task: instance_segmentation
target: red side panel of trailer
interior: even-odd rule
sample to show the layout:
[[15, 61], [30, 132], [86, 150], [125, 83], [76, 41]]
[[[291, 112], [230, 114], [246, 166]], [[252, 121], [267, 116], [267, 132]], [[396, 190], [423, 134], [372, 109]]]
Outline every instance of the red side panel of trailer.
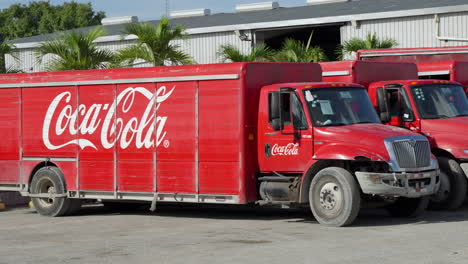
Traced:
[[10, 183], [18, 183], [20, 180], [21, 131], [21, 124], [20, 120], [21, 108], [21, 91], [18, 89], [4, 89], [1, 91], [0, 102], [0, 130], [1, 136], [0, 159], [0, 176], [1, 182]]
[[323, 81], [330, 82], [339, 82], [358, 83], [367, 87], [370, 83], [385, 80], [405, 80], [418, 79], [418, 74], [416, 65], [412, 63], [402, 63], [380, 62], [354, 61], [337, 61], [335, 62], [327, 62], [321, 63], [323, 74]]
[[415, 63], [426, 62], [449, 61], [457, 60], [458, 61], [468, 61], [468, 46], [460, 46], [458, 47], [441, 47], [419, 48], [406, 48], [384, 49], [367, 49], [359, 50], [356, 55], [358, 60], [362, 60], [386, 62], [398, 62]]
[[448, 77], [444, 79], [458, 82], [468, 87], [468, 61], [440, 61], [438, 62], [426, 62], [417, 64], [420, 77], [421, 76], [430, 76], [437, 80], [439, 76]]

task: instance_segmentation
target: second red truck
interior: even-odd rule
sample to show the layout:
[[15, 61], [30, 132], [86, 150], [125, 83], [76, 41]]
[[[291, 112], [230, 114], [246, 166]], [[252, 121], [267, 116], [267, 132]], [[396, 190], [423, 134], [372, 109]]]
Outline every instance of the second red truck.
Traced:
[[374, 106], [379, 112], [384, 123], [394, 126], [402, 127], [425, 136], [430, 140], [432, 153], [438, 158], [441, 170], [441, 187], [436, 195], [432, 196], [432, 204], [435, 209], [455, 209], [461, 206], [465, 199], [467, 192], [468, 158], [468, 138], [466, 134], [468, 127], [468, 101], [464, 93], [463, 88], [459, 83], [443, 80], [418, 80], [418, 70], [415, 64], [411, 63], [372, 62], [364, 61], [341, 61], [339, 62], [329, 62], [321, 64], [323, 71], [324, 81], [332, 81], [353, 82], [361, 84], [366, 87]]

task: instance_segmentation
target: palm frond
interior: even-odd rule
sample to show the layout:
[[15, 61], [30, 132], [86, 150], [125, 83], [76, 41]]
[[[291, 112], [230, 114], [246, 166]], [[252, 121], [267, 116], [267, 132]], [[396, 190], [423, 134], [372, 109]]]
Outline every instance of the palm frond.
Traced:
[[309, 37], [309, 40], [306, 45], [304, 42], [298, 40], [292, 39], [286, 39], [283, 43], [283, 45], [280, 51], [276, 53], [273, 57], [273, 61], [280, 62], [317, 62], [326, 61], [327, 57], [324, 51], [319, 46], [311, 47], [311, 37]]
[[398, 42], [395, 40], [390, 38], [380, 39], [378, 38], [376, 33], [368, 33], [365, 39], [353, 38], [349, 40], [344, 42], [340, 47], [340, 51], [336, 52], [342, 60], [346, 54], [351, 54], [361, 49], [373, 49], [392, 48], [398, 45]]
[[46, 70], [72, 70], [95, 69], [105, 68], [116, 59], [113, 52], [99, 48], [95, 42], [96, 39], [105, 35], [104, 31], [100, 26], [94, 29], [87, 32], [82, 32], [72, 31], [61, 34], [58, 38], [50, 41], [43, 42], [35, 51], [36, 58], [39, 63], [42, 63], [45, 56], [50, 55], [49, 62], [46, 66]]
[[131, 65], [135, 60], [140, 59], [148, 62], [155, 66], [162, 66], [168, 64], [174, 65], [185, 64], [190, 64], [194, 62], [188, 54], [180, 50], [180, 46], [173, 43], [176, 39], [184, 39], [187, 35], [183, 32], [185, 31], [184, 27], [180, 25], [172, 26], [167, 18], [162, 18], [157, 26], [147, 23], [135, 23], [127, 24], [123, 33], [137, 36], [136, 44], [119, 51], [119, 56], [122, 60]]

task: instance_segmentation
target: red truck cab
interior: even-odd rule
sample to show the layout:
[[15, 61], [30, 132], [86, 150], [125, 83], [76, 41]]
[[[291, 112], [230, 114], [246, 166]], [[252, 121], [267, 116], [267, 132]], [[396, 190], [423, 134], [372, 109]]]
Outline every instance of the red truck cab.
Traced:
[[321, 83], [321, 70], [319, 64], [291, 63], [228, 63], [222, 64], [58, 72], [25, 74], [9, 74], [0, 76], [0, 137], [5, 139], [0, 150], [0, 190], [18, 191], [31, 198], [40, 215], [57, 216], [71, 214], [79, 208], [82, 199], [101, 199], [104, 203], [134, 200], [151, 202], [153, 210], [159, 202], [193, 203], [309, 205], [319, 223], [335, 226], [350, 225], [358, 214], [362, 201], [381, 202], [393, 215], [406, 216], [422, 213], [429, 197], [438, 187], [438, 169], [436, 160], [431, 156], [428, 139], [407, 130], [381, 124], [363, 86], [344, 83]]
[[[401, 128], [386, 126], [381, 123], [369, 99], [364, 87], [358, 84], [340, 83], [285, 83], [271, 85], [262, 88], [260, 96], [258, 124], [258, 151], [261, 174], [260, 194], [263, 200], [276, 202], [290, 201], [292, 197], [298, 197], [298, 203], [309, 201], [314, 215], [320, 222], [333, 223], [344, 220], [343, 216], [336, 215], [336, 219], [328, 219], [337, 213], [338, 208], [355, 211], [344, 205], [342, 200], [348, 200], [352, 203], [357, 200], [365, 202], [379, 200], [387, 203], [390, 213], [397, 215], [412, 215], [423, 208], [427, 198], [418, 199], [421, 195], [435, 192], [438, 186], [438, 165], [434, 158], [419, 159], [430, 155], [429, 143], [424, 137]], [[346, 185], [351, 186], [358, 183], [361, 194], [360, 199], [348, 192], [342, 193], [338, 192]], [[413, 142], [411, 147], [407, 148], [408, 142]], [[296, 192], [295, 186], [300, 186]]]
[[419, 80], [416, 65], [412, 63], [396, 63], [357, 61], [321, 63], [325, 81], [351, 80], [366, 86], [372, 102], [386, 124], [405, 128], [423, 135], [427, 137], [431, 143], [432, 153], [438, 157], [441, 169], [441, 187], [436, 195], [432, 197], [433, 207], [443, 209], [456, 209], [464, 202], [467, 190], [468, 160], [468, 138], [464, 137], [464, 132], [468, 125], [468, 103], [462, 87], [459, 83], [445, 80]]

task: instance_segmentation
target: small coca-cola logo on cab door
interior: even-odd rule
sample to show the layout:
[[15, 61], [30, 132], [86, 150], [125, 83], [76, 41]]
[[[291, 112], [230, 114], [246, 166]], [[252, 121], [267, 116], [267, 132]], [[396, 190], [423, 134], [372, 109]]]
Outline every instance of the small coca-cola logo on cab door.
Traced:
[[[76, 109], [71, 103], [71, 92], [67, 91], [59, 94], [52, 101], [47, 110], [43, 124], [42, 135], [44, 145], [51, 150], [56, 150], [69, 145], [77, 145], [82, 149], [89, 147], [98, 150], [97, 144], [101, 144], [105, 149], [110, 149], [116, 145], [123, 149], [125, 149], [133, 143], [137, 149], [157, 147], [163, 142], [166, 135], [165, 126], [168, 116], [155, 116], [162, 103], [170, 97], [174, 90], [175, 86], [169, 91], [163, 85], [154, 93], [143, 87], [130, 87], [123, 90], [111, 104], [101, 104], [97, 103], [88, 106], [81, 103]], [[147, 105], [141, 116], [135, 116], [125, 120], [115, 114], [118, 110], [122, 113], [128, 113], [136, 103], [136, 99], [137, 95], [143, 95]], [[65, 134], [72, 135], [78, 135], [76, 139], [57, 145], [50, 139]], [[84, 137], [96, 133], [100, 133], [100, 142], [93, 142]], [[64, 103], [67, 105], [59, 109], [58, 106]], [[101, 112], [105, 113], [104, 118], [102, 118]], [[139, 105], [144, 102], [138, 102]]]
[[299, 149], [298, 150], [299, 144], [297, 143], [289, 143], [289, 144], [281, 146], [277, 144], [275, 144], [272, 148], [271, 153], [272, 156], [283, 155], [298, 155]]

